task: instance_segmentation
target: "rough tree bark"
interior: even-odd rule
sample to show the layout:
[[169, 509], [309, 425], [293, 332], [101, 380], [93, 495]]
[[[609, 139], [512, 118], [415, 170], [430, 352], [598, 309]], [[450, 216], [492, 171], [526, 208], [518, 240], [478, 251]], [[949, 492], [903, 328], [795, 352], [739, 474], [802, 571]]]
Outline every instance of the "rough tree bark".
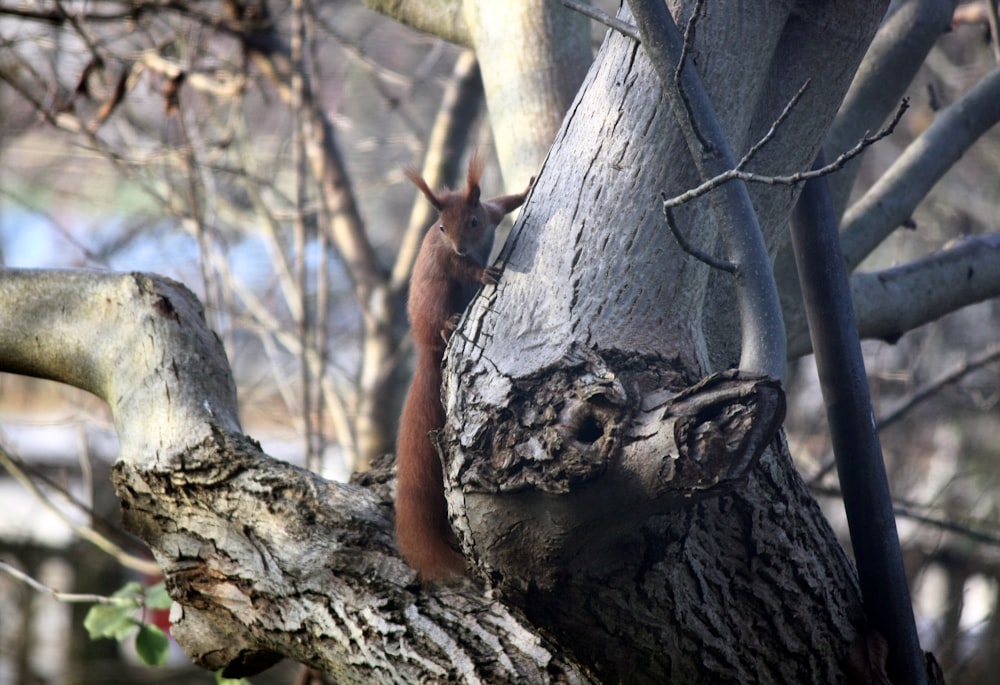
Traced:
[[[773, 382], [721, 371], [739, 356], [726, 279], [681, 252], [660, 217], [658, 195], [683, 190], [693, 181], [687, 154], [641, 46], [612, 34], [576, 100], [505, 251], [506, 271], [497, 288], [488, 288], [452, 339], [445, 392], [449, 421], [443, 434], [450, 506], [464, 547], [492, 594], [473, 581], [456, 588], [421, 588], [393, 548], [388, 484], [337, 485], [269, 459], [240, 432], [226, 362], [190, 294], [177, 284], [140, 275], [6, 273], [0, 281], [0, 343], [6, 370], [54, 378], [92, 390], [111, 404], [123, 443], [115, 478], [128, 526], [148, 541], [162, 565], [175, 606], [175, 636], [199, 664], [249, 674], [284, 654], [337, 675], [339, 682], [458, 680], [468, 682], [841, 682], [843, 655], [865, 626], [853, 569], [793, 466], [780, 434], [781, 394]], [[700, 19], [693, 56], [737, 154], [756, 141], [806, 78], [815, 83], [758, 161], [761, 172], [802, 170], [812, 160], [884, 9], [863, 1], [711, 10]], [[792, 191], [754, 188], [753, 195], [766, 239], [773, 245], [795, 199]], [[713, 215], [700, 203], [677, 215], [692, 241], [709, 251], [721, 241]]]
[[113, 476], [122, 503], [124, 524], [148, 543], [161, 566], [174, 604], [171, 632], [196, 663], [234, 675], [253, 674], [286, 655], [336, 675], [338, 683], [410, 682], [454, 678], [469, 682], [592, 682], [586, 670], [563, 657], [561, 648], [541, 636], [524, 617], [471, 586], [424, 593], [394, 547], [388, 486], [371, 481], [367, 488], [328, 482], [312, 473], [272, 459], [239, 430], [235, 389], [221, 343], [207, 327], [200, 303], [185, 287], [168, 279], [142, 274], [7, 270], [0, 275], [0, 354], [3, 371], [51, 379], [86, 389], [109, 403], [122, 445]]
[[[553, 147], [504, 256], [508, 267], [499, 285], [474, 305], [460, 342], [452, 344], [445, 398], [449, 421], [444, 437], [450, 502], [466, 550], [504, 596], [597, 667], [602, 677], [654, 682], [835, 682], [840, 656], [863, 625], [852, 569], [796, 475], [780, 440], [766, 451], [744, 487], [678, 510], [661, 498], [673, 473], [658, 460], [662, 446], [648, 434], [669, 435], [667, 402], [696, 380], [738, 358], [727, 279], [685, 255], [668, 234], [658, 210], [657, 192], [678, 193], [692, 184], [689, 157], [662, 99], [648, 94], [659, 88], [640, 47], [622, 36], [610, 36]], [[879, 8], [841, 3], [817, 8], [709, 12], [697, 26], [696, 63], [738, 154], [759, 138], [805, 79], [817, 83], [754, 167], [769, 172], [808, 167], [879, 19]], [[794, 192], [754, 189], [755, 203], [772, 245], [794, 199]], [[710, 249], [719, 239], [713, 215], [698, 205], [682, 216], [681, 226], [699, 246]], [[629, 651], [614, 636], [627, 632]]]

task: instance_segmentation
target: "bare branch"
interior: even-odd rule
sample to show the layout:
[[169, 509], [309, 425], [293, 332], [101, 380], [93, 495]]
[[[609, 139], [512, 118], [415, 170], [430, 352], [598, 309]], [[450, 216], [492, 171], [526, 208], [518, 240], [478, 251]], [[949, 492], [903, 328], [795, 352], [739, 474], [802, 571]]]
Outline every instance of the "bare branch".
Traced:
[[910, 507], [896, 503], [893, 508], [895, 515], [902, 518], [906, 518], [965, 537], [974, 542], [996, 546], [1000, 546], [1000, 537], [988, 531], [995, 528], [990, 521], [983, 521], [978, 529], [949, 520], [917, 513]]
[[[955, 2], [951, 0], [917, 0], [893, 5], [898, 8], [887, 17], [875, 36], [854, 78], [827, 136], [824, 148], [828, 160], [834, 158], [869, 131], [879, 128], [905, 93], [933, 45], [947, 29]], [[830, 180], [835, 209], [840, 217], [848, 200], [857, 163], [848, 165], [842, 173]]]
[[396, 0], [364, 0], [364, 4], [369, 8], [392, 18], [404, 24], [423, 32], [440, 37], [450, 42], [467, 47], [471, 46], [471, 39], [463, 10], [463, 3], [456, 0], [426, 0], [422, 2], [400, 2]]
[[[305, 103], [311, 96], [308, 87], [303, 45], [305, 38], [307, 20], [303, 0], [291, 0], [290, 54], [291, 64], [291, 95], [289, 105], [293, 122], [292, 163], [295, 179], [295, 198], [296, 210], [293, 222], [294, 275], [297, 286], [299, 317], [294, 321], [301, 344], [299, 359], [299, 389], [303, 427], [306, 467], [315, 472], [320, 472], [320, 456], [317, 443], [313, 438], [317, 422], [313, 411], [314, 387], [317, 376], [313, 374], [308, 359], [309, 352], [315, 351], [320, 357], [318, 372], [322, 373], [324, 350], [313, 347], [311, 323], [316, 318], [311, 310], [308, 294], [307, 240], [305, 218], [309, 192], [307, 180]], [[325, 270], [321, 263], [319, 270]]]
[[810, 84], [810, 80], [807, 79], [785, 106], [782, 111], [762, 138], [750, 148], [737, 165], [736, 170], [743, 170], [756, 154], [773, 139], [779, 129], [785, 121], [801, 98]]
[[[757, 218], [745, 184], [727, 184], [722, 193], [714, 194], [711, 200], [732, 260], [737, 264], [736, 290], [742, 326], [742, 347], [740, 368], [749, 372], [763, 373], [779, 380], [785, 374], [786, 338], [780, 305], [769, 258]], [[645, 50], [655, 69], [701, 177], [710, 178], [736, 166], [734, 156], [708, 97], [692, 64], [688, 60], [675, 72], [685, 47], [673, 19], [663, 3], [650, 0], [631, 0], [629, 4], [637, 21]]]
[[[728, 182], [737, 180], [749, 183], [756, 183], [770, 185], [796, 185], [806, 181], [828, 175], [842, 168], [850, 160], [858, 155], [868, 147], [891, 134], [909, 106], [908, 99], [904, 98], [897, 109], [896, 113], [888, 125], [874, 135], [866, 135], [852, 148], [822, 167], [783, 176], [764, 175], [740, 170], [742, 163], [738, 166], [718, 174], [691, 190], [664, 201], [664, 208], [675, 208], [701, 196]], [[758, 151], [771, 135], [771, 131], [752, 148], [753, 153]]]
[[1000, 120], [1000, 67], [996, 67], [955, 103], [937, 114], [933, 122], [906, 150], [867, 192], [844, 215], [841, 228], [843, 253], [849, 270], [853, 269], [907, 219], [934, 184], [945, 174], [973, 143]]
[[[273, 338], [285, 351], [304, 360], [310, 366], [310, 372], [320, 378], [323, 402], [328, 411], [327, 417], [331, 420], [339, 443], [347, 454], [354, 454], [355, 448], [352, 422], [356, 417], [350, 409], [355, 401], [352, 395], [335, 382], [334, 376], [323, 365], [323, 360], [315, 348], [306, 346], [306, 341], [301, 339], [283, 322], [279, 320], [251, 289], [247, 287], [229, 273], [228, 266], [224, 260], [218, 263], [224, 278], [254, 321], [262, 340]], [[296, 290], [299, 286], [293, 282], [293, 286]]]
[[1000, 359], [1000, 344], [994, 344], [975, 355], [962, 361], [921, 386], [908, 395], [904, 400], [878, 418], [877, 425], [880, 430], [893, 424], [915, 407], [926, 400], [937, 395], [944, 387], [958, 382], [967, 375]]
[[852, 287], [861, 336], [893, 342], [906, 332], [959, 308], [997, 296], [1000, 292], [1000, 233], [986, 236], [967, 238], [944, 250], [900, 266], [877, 272], [854, 274]]
[[691, 14], [686, 24], [683, 36], [682, 47], [681, 53], [678, 60], [674, 78], [677, 84], [681, 83], [682, 75], [682, 71], [687, 60], [689, 53], [693, 50], [697, 23], [704, 10], [704, 0], [695, 0], [695, 4]]
[[[830, 432], [844, 496], [844, 504], [867, 618], [871, 626], [882, 634], [889, 646], [888, 670], [894, 681], [918, 684], [927, 682], [895, 523], [888, 480], [878, 436], [872, 420], [872, 405], [850, 292], [848, 273], [841, 259], [837, 222], [826, 178], [821, 177], [808, 182], [799, 197], [791, 223], [792, 244]], [[823, 166], [822, 150], [813, 166]]]
[[129, 597], [112, 597], [94, 594], [68, 593], [62, 592], [42, 583], [29, 575], [15, 568], [6, 562], [0, 561], [0, 571], [27, 585], [36, 591], [50, 596], [60, 602], [117, 605], [139, 605], [137, 599]]
[[[0, 463], [14, 479], [35, 496], [38, 501], [60, 519], [78, 536], [109, 555], [124, 567], [146, 574], [157, 575], [160, 571], [159, 565], [153, 561], [130, 554], [107, 537], [93, 528], [79, 524], [71, 518], [41, 490], [35, 480], [39, 475], [29, 473], [29, 467], [5, 448], [0, 445]], [[80, 502], [70, 500], [80, 509], [86, 509]], [[93, 517], [93, 511], [86, 510], [89, 515]], [[63, 491], [63, 495], [69, 495]]]
[[183, 83], [201, 92], [209, 93], [218, 97], [229, 98], [238, 96], [246, 86], [246, 77], [242, 74], [233, 74], [220, 69], [215, 69], [209, 74], [198, 71], [186, 70], [176, 63], [164, 57], [158, 53], [152, 50], [143, 52], [140, 62], [143, 66], [161, 74], [169, 80], [183, 79]]
[[[852, 294], [860, 337], [894, 342], [907, 332], [960, 308], [1000, 295], [1000, 235], [992, 234], [988, 236], [968, 238], [944, 250], [899, 266], [876, 272], [856, 273], [851, 277]], [[810, 353], [812, 349], [804, 319], [792, 316], [789, 320], [788, 340], [789, 358], [794, 359]]]
[[[736, 272], [737, 268], [735, 264], [731, 262], [717, 258], [706, 252], [701, 250], [690, 243], [675, 222], [672, 209], [665, 206], [664, 211], [666, 222], [673, 236], [684, 252], [713, 268], [732, 274]], [[666, 205], [666, 199], [664, 196], [664, 202]]]
[[598, 8], [577, 0], [561, 0], [563, 5], [586, 16], [591, 18], [628, 37], [638, 42], [641, 41], [638, 29], [633, 25], [609, 14]]
[[[977, 543], [1000, 547], [1000, 537], [987, 531], [992, 527], [990, 521], [982, 521], [977, 528], [961, 524], [951, 520], [919, 513], [913, 510], [921, 505], [906, 504], [894, 502], [893, 511], [896, 517], [908, 519], [962, 536]], [[840, 488], [834, 487], [822, 487], [813, 485], [811, 488], [816, 494], [831, 497], [842, 498], [843, 494]], [[920, 508], [930, 508], [924, 506]]]
[[[302, 74], [301, 94], [303, 113], [303, 138], [313, 175], [320, 188], [320, 199], [328, 216], [331, 241], [346, 264], [348, 274], [352, 280], [358, 302], [363, 311], [367, 309], [372, 292], [384, 279], [380, 264], [367, 234], [354, 197], [336, 139], [332, 122], [319, 102], [306, 74]], [[271, 79], [284, 101], [292, 102], [290, 50], [271, 23], [253, 29], [245, 38], [245, 45], [262, 69]]]

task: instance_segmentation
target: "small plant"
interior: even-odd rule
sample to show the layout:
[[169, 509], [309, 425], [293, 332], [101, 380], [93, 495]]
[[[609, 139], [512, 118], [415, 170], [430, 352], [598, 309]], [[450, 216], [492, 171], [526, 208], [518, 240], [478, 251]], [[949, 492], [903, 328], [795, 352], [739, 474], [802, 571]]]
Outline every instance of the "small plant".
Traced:
[[84, 625], [92, 639], [109, 638], [122, 642], [134, 635], [136, 653], [145, 665], [158, 666], [165, 664], [168, 656], [169, 644], [167, 634], [159, 627], [151, 623], [147, 623], [137, 618], [137, 609], [169, 609], [171, 601], [162, 582], [148, 588], [135, 581], [128, 583], [112, 595], [109, 602], [92, 605], [85, 618]]

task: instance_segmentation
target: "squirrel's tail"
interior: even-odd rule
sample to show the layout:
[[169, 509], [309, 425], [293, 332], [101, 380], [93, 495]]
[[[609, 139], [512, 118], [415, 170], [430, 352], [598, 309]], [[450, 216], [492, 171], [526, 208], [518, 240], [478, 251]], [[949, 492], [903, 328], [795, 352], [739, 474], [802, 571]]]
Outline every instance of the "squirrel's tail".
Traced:
[[423, 580], [441, 580], [461, 575], [465, 569], [465, 560], [453, 547], [454, 536], [448, 522], [441, 463], [428, 433], [443, 427], [445, 417], [440, 398], [440, 359], [430, 351], [419, 351], [414, 377], [401, 415], [396, 454], [397, 458], [396, 533], [401, 553]]

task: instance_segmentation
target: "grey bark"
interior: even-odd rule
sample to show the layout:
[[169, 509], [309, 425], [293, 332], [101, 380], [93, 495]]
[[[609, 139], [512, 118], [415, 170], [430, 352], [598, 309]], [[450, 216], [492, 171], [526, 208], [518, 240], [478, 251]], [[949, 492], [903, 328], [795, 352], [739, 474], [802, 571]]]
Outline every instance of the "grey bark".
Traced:
[[11, 270], [0, 272], [0, 366], [4, 371], [48, 378], [89, 390], [109, 403], [121, 441], [121, 453], [113, 474], [126, 526], [150, 545], [174, 599], [172, 633], [197, 664], [235, 676], [253, 674], [286, 655], [335, 675], [342, 683], [410, 683], [437, 679], [467, 682], [594, 682], [587, 670], [569, 659], [517, 612], [488, 597], [474, 584], [422, 592], [413, 573], [395, 552], [387, 484], [375, 483], [365, 487], [333, 483], [264, 455], [256, 442], [240, 433], [234, 387], [221, 343], [208, 328], [199, 302], [186, 288], [165, 278], [139, 274]]
[[[639, 46], [611, 35], [567, 118], [504, 255], [508, 265], [499, 286], [487, 290], [452, 341], [446, 390], [449, 499], [466, 552], [493, 587], [420, 588], [393, 548], [386, 483], [344, 487], [271, 461], [239, 433], [232, 387], [219, 347], [183, 288], [143, 276], [7, 274], [0, 283], [0, 343], [6, 370], [52, 377], [90, 389], [108, 400], [124, 438], [116, 480], [130, 526], [150, 542], [167, 573], [181, 640], [201, 664], [247, 672], [282, 653], [315, 665], [348, 682], [436, 680], [546, 682], [628, 679], [633, 682], [840, 682], [842, 657], [862, 629], [862, 613], [852, 567], [794, 468], [783, 440], [753, 430], [780, 415], [767, 382], [712, 374], [740, 355], [725, 281], [682, 253], [661, 223], [657, 195], [685, 190], [694, 179], [687, 154]], [[847, 2], [791, 8], [781, 3], [705, 16], [694, 56], [735, 151], [754, 143], [806, 77], [818, 82], [759, 160], [762, 171], [804, 168], [810, 163], [877, 23], [880, 8]], [[795, 197], [789, 190], [754, 188], [752, 197], [769, 245], [775, 244]], [[705, 250], [720, 244], [719, 228], [703, 205], [681, 212], [682, 227]]]
[[[949, 27], [955, 4], [955, 0], [920, 0], [899, 3], [882, 24], [852, 83], [824, 145], [827, 159], [833, 159], [852, 146], [868, 132], [877, 131], [894, 110], [935, 42]], [[830, 179], [834, 205], [839, 216], [847, 203], [859, 161], [855, 160]]]
[[[591, 661], [603, 679], [642, 682], [837, 682], [840, 658], [861, 629], [861, 611], [852, 569], [799, 480], [780, 440], [751, 465], [746, 485], [677, 510], [659, 497], [677, 473], [670, 468], [684, 440], [653, 440], [644, 434], [656, 417], [659, 438], [672, 432], [660, 410], [703, 376], [737, 357], [738, 327], [704, 320], [731, 308], [731, 300], [702, 264], [686, 257], [669, 235], [659, 214], [658, 193], [674, 194], [693, 184], [690, 157], [664, 100], [648, 96], [657, 83], [640, 47], [614, 34], [607, 41], [565, 122], [505, 251], [506, 269], [500, 283], [478, 299], [451, 345], [444, 399], [449, 418], [444, 437], [449, 504], [465, 550], [503, 596]], [[796, 111], [787, 131], [766, 148], [759, 166], [808, 167], [879, 18], [877, 7], [840, 5], [782, 16], [780, 6], [704, 16], [695, 46], [696, 64], [736, 151], [755, 142], [806, 77], [821, 84]], [[794, 192], [755, 188], [755, 205], [771, 245], [786, 219]], [[679, 215], [690, 240], [709, 250], [719, 242], [719, 224], [698, 204]], [[790, 606], [797, 606], [796, 630], [773, 622]], [[761, 626], [761, 641], [747, 635], [747, 625]], [[624, 630], [630, 646], [616, 640]]]

